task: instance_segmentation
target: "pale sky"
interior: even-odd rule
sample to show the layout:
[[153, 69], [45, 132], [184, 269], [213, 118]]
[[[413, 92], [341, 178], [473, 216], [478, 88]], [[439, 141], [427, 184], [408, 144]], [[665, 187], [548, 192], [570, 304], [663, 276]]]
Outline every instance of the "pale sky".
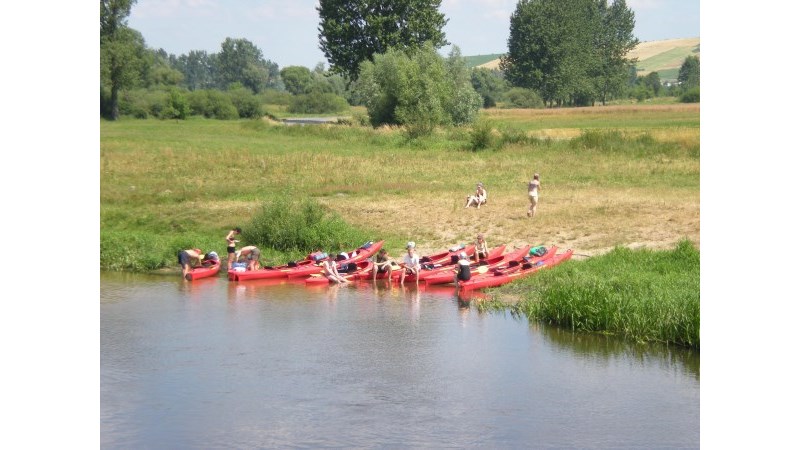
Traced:
[[[319, 62], [327, 62], [319, 48], [317, 27], [319, 20], [316, 10], [317, 0], [238, 0], [234, 1], [212, 0], [138, 0], [132, 9], [128, 25], [142, 33], [148, 46], [155, 49], [162, 48], [169, 53], [179, 55], [194, 50], [204, 50], [210, 53], [217, 53], [226, 37], [247, 39], [260, 48], [266, 58], [283, 67], [293, 65], [313, 67]], [[503, 53], [507, 50], [510, 16], [517, 4], [517, 0], [442, 0], [441, 10], [449, 20], [444, 29], [448, 41], [459, 46], [463, 55]], [[694, 37], [700, 37], [700, 0], [630, 0], [626, 3], [635, 12], [636, 20], [635, 36], [641, 41]], [[443, 54], [450, 50], [449, 46], [442, 50]]]

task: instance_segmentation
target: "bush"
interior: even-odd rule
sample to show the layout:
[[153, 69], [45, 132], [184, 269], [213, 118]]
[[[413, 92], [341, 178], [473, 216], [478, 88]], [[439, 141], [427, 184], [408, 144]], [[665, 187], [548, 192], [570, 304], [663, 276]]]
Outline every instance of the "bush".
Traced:
[[166, 119], [185, 119], [189, 114], [191, 109], [187, 100], [184, 94], [176, 89], [173, 89], [166, 95], [164, 108], [160, 111], [159, 118]]
[[492, 148], [496, 148], [498, 144], [496, 137], [495, 139], [493, 128], [489, 122], [482, 120], [474, 124], [469, 136], [470, 148], [473, 151], [477, 151]]
[[239, 117], [238, 111], [228, 95], [220, 91], [215, 90], [207, 91], [208, 99], [208, 104], [204, 115], [209, 118], [215, 118], [225, 120], [238, 119]]
[[700, 86], [690, 88], [682, 93], [680, 97], [680, 101], [684, 103], [696, 103], [700, 102]]
[[315, 92], [310, 94], [297, 95], [292, 100], [287, 110], [289, 113], [310, 114], [319, 114], [340, 112], [348, 109], [349, 105], [345, 99], [332, 93], [323, 93]]
[[227, 91], [233, 105], [236, 107], [239, 117], [246, 118], [259, 118], [263, 116], [262, 106], [260, 100], [247, 88], [242, 87]]
[[534, 90], [516, 87], [518, 88], [513, 88], [508, 91], [507, 95], [510, 105], [517, 108], [544, 108], [544, 103], [539, 94]]
[[268, 89], [263, 91], [258, 94], [258, 98], [262, 104], [280, 105], [289, 105], [294, 97], [289, 92], [274, 90], [276, 89]]
[[264, 203], [261, 211], [254, 216], [249, 226], [245, 227], [241, 237], [250, 244], [282, 251], [307, 253], [316, 249], [340, 249], [357, 247], [369, 239], [366, 234], [346, 223], [337, 215], [328, 211], [317, 203], [309, 199], [299, 199], [284, 193]]

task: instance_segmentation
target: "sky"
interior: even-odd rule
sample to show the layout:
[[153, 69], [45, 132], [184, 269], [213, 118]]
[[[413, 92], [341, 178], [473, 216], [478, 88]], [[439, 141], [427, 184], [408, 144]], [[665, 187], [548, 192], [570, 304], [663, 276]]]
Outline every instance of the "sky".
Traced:
[[[129, 15], [128, 25], [142, 33], [149, 48], [159, 48], [176, 55], [185, 54], [192, 50], [204, 50], [210, 53], [219, 53], [221, 44], [227, 37], [247, 39], [261, 49], [265, 58], [283, 67], [297, 65], [313, 68], [319, 61], [328, 65], [319, 47], [317, 26], [320, 20], [316, 11], [317, 0], [240, 0], [236, 1], [214, 0], [138, 0]], [[510, 16], [516, 7], [518, 0], [443, 0], [440, 10], [449, 21], [444, 29], [448, 41], [453, 45], [457, 45], [464, 56], [503, 53], [507, 50]], [[630, 0], [626, 3], [634, 11], [636, 19], [635, 35], [641, 41], [647, 41], [700, 36], [700, 0]], [[452, 47], [447, 45], [441, 51], [445, 55]]]

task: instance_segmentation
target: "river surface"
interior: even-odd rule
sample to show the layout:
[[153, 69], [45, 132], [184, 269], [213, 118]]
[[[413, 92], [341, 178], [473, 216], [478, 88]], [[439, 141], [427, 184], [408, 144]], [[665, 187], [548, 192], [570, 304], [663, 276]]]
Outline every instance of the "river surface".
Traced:
[[700, 357], [697, 351], [658, 345], [639, 345], [608, 337], [581, 334], [529, 322], [504, 312], [480, 313], [472, 302], [461, 302], [450, 288], [401, 287], [363, 283], [348, 286], [307, 288], [303, 283], [280, 284], [258, 280], [236, 283], [219, 278], [185, 282], [178, 276], [102, 273], [100, 307], [100, 423], [102, 448], [168, 449], [353, 447], [550, 448], [700, 448]]

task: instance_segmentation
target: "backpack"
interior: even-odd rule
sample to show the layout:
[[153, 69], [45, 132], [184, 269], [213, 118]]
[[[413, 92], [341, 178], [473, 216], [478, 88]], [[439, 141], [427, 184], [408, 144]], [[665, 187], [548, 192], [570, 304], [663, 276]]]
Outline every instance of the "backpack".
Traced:
[[544, 256], [547, 252], [547, 248], [543, 246], [539, 246], [539, 247], [532, 248], [529, 253], [530, 255], [538, 257]]

